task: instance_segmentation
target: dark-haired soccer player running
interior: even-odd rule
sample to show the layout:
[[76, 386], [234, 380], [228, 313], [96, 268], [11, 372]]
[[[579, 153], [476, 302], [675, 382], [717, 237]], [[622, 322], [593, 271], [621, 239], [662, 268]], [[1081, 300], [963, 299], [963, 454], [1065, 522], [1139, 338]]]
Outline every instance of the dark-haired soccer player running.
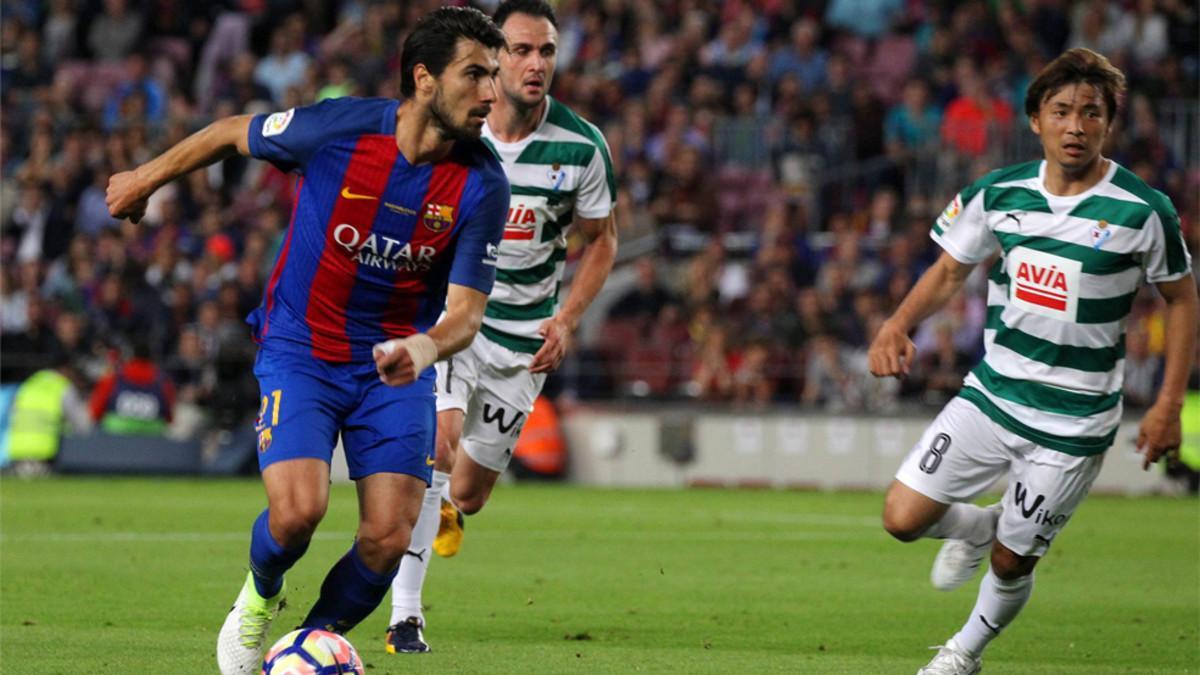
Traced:
[[260, 306], [249, 319], [260, 347], [255, 367], [263, 398], [258, 420], [259, 460], [269, 504], [252, 526], [249, 575], [217, 639], [217, 658], [222, 674], [259, 672], [265, 639], [284, 598], [284, 573], [302, 556], [328, 505], [329, 461], [339, 433], [359, 496], [360, 516], [355, 543], [330, 571], [302, 625], [345, 633], [367, 616], [384, 597], [409, 540], [432, 469], [436, 426], [433, 363], [468, 346], [478, 329], [494, 281], [497, 250], [508, 205], [509, 186], [497, 159], [478, 139], [484, 120], [496, 99], [497, 50], [505, 39], [489, 18], [474, 9], [441, 8], [422, 19], [407, 38], [401, 56], [403, 103], [385, 99], [337, 99], [269, 115], [221, 119], [135, 171], [114, 175], [108, 189], [108, 204], [113, 216], [139, 218], [154, 189], [186, 173], [237, 153], [257, 157], [302, 175], [292, 221]]
[[[1032, 593], [1034, 568], [1089, 491], [1120, 423], [1125, 327], [1141, 279], [1154, 283], [1166, 302], [1166, 369], [1158, 398], [1143, 418], [1137, 441], [1145, 467], [1181, 444], [1180, 413], [1197, 330], [1197, 294], [1177, 214], [1169, 200], [1124, 168], [1100, 155], [1124, 91], [1124, 75], [1102, 56], [1086, 49], [1071, 49], [1046, 66], [1030, 86], [1025, 105], [1032, 130], [1040, 136], [1045, 159], [993, 171], [960, 192], [933, 226], [932, 237], [945, 251], [881, 329], [869, 351], [870, 370], [878, 376], [907, 374], [916, 349], [906, 335], [922, 320], [946, 303], [959, 289], [976, 264], [998, 255], [990, 269], [984, 358], [967, 377], [959, 396], [948, 403], [901, 466], [886, 498], [883, 517], [885, 529], [903, 542], [923, 537], [946, 539], [930, 573], [934, 587], [950, 591], [969, 581], [990, 550], [990, 566], [967, 621], [919, 674], [970, 675], [980, 671], [983, 648], [1015, 619]], [[984, 508], [969, 503], [1005, 473], [1009, 483], [1000, 503]]]
[[[547, 95], [554, 75], [558, 35], [553, 10], [542, 0], [509, 0], [498, 7], [493, 19], [506, 35], [506, 47], [500, 54], [500, 95], [482, 132], [485, 140], [499, 156], [513, 188], [508, 221], [500, 248], [496, 286], [489, 300], [480, 332], [469, 348], [437, 364], [438, 441], [435, 473], [414, 531], [412, 544], [393, 583], [393, 611], [387, 638], [388, 652], [425, 652], [421, 592], [432, 549], [445, 556], [455, 553], [461, 533], [459, 509], [470, 515], [484, 507], [497, 480], [511, 459], [511, 452], [547, 376], [561, 362], [579, 320], [607, 278], [615, 258], [617, 239], [612, 213], [616, 188], [608, 148], [599, 130]], [[570, 225], [587, 243], [568, 295], [560, 306], [558, 296], [566, 255], [566, 231]], [[439, 494], [450, 479], [453, 502], [443, 505]], [[447, 531], [439, 534], [439, 509]]]

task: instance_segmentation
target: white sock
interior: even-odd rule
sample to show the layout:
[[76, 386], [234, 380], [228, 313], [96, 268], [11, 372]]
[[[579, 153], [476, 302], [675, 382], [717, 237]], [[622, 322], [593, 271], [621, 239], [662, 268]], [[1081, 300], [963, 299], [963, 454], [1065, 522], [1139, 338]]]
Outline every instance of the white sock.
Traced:
[[954, 638], [959, 647], [976, 657], [980, 656], [985, 647], [1008, 625], [1015, 619], [1030, 597], [1033, 589], [1034, 578], [1033, 574], [1012, 580], [999, 579], [989, 568], [980, 586], [976, 603], [967, 621]]
[[[445, 478], [441, 492], [441, 498], [446, 501], [453, 503], [451, 496], [451, 492], [450, 473], [443, 474]], [[441, 473], [440, 471], [435, 473]]]
[[449, 474], [434, 470], [430, 487], [426, 490], [419, 517], [413, 529], [409, 551], [402, 559], [399, 569], [392, 583], [392, 613], [389, 626], [413, 616], [419, 617], [424, 625], [422, 609], [422, 589], [428, 566], [433, 556], [432, 544], [439, 528], [442, 491], [449, 478]]
[[942, 518], [927, 529], [922, 536], [930, 538], [963, 540], [976, 544], [981, 544], [991, 540], [995, 533], [996, 513], [986, 508], [966, 503], [952, 503]]

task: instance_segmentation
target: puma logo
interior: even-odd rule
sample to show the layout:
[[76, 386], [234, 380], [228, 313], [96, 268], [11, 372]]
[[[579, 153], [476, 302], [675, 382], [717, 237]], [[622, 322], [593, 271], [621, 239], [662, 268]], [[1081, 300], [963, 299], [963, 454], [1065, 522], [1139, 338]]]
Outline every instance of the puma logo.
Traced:
[[978, 617], [984, 624], [985, 626], [995, 634], [999, 634], [1002, 627], [991, 624], [981, 613]]
[[425, 562], [424, 557], [428, 549], [423, 549], [419, 552], [415, 552], [411, 550], [406, 551], [405, 555], [413, 557], [422, 562]]

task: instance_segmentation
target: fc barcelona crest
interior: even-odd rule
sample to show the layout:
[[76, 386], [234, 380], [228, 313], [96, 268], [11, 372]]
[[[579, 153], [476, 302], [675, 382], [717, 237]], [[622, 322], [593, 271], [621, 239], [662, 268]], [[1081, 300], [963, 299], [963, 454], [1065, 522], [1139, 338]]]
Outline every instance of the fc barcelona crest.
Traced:
[[421, 218], [422, 224], [430, 230], [436, 233], [440, 232], [453, 225], [454, 217], [454, 207], [432, 203], [428, 203]]
[[260, 453], [266, 452], [271, 447], [273, 439], [272, 434], [272, 427], [266, 427], [259, 432], [258, 447]]

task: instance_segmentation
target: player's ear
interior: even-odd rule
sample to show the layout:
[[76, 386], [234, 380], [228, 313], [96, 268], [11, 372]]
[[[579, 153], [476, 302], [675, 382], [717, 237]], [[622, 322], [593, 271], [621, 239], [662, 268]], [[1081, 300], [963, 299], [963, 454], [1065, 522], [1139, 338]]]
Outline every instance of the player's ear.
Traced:
[[1037, 114], [1029, 116], [1029, 121], [1031, 130], [1036, 134], [1040, 136], [1040, 123]]
[[436, 78], [424, 65], [419, 63], [413, 69], [415, 88], [418, 93], [422, 93], [426, 95], [432, 95], [436, 88]]

